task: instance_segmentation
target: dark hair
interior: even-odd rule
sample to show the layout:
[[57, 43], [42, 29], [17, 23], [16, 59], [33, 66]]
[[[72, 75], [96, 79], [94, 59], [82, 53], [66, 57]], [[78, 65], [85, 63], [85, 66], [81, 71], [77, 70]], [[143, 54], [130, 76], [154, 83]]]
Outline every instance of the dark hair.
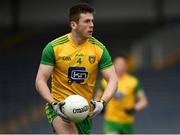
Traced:
[[94, 13], [95, 11], [95, 9], [90, 5], [86, 3], [82, 3], [77, 5], [76, 5], [70, 8], [69, 13], [69, 23], [70, 21], [74, 21], [78, 22], [80, 13], [88, 13], [86, 12], [90, 13]]

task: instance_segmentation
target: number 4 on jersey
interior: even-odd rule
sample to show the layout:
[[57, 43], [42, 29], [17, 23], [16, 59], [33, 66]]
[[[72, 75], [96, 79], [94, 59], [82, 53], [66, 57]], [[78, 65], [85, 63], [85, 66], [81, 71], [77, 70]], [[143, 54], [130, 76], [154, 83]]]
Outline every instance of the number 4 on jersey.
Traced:
[[82, 58], [79, 58], [77, 61], [77, 63], [81, 64], [82, 62]]

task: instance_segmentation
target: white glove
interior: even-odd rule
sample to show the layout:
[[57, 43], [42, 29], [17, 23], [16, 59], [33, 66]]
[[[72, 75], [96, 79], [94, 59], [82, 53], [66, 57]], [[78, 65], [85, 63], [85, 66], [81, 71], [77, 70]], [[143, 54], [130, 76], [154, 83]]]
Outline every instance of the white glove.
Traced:
[[93, 118], [94, 117], [102, 111], [105, 105], [106, 104], [104, 100], [97, 101], [91, 100], [91, 103], [94, 107], [93, 111], [89, 113], [89, 118]]
[[64, 113], [63, 107], [65, 104], [65, 102], [52, 102], [51, 104], [53, 108], [62, 119], [64, 121], [70, 123], [70, 121], [66, 115]]

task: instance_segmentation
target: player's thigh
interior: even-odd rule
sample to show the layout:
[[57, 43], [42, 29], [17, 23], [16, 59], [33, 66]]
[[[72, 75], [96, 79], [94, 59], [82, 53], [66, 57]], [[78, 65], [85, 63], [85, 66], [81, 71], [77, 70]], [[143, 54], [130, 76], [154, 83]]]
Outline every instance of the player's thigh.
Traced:
[[64, 122], [58, 114], [56, 113], [51, 105], [52, 104], [47, 103], [45, 109], [45, 110], [49, 123], [52, 124], [53, 127], [56, 133], [65, 133], [63, 134], [67, 133], [65, 134], [71, 133], [75, 133], [73, 134], [77, 133], [77, 131], [75, 126], [72, 122], [71, 124], [69, 123]]
[[55, 118], [54, 119], [52, 123], [54, 129], [57, 135], [58, 134], [77, 134], [77, 130], [75, 125], [72, 123], [68, 123], [63, 121], [60, 116], [58, 116]]

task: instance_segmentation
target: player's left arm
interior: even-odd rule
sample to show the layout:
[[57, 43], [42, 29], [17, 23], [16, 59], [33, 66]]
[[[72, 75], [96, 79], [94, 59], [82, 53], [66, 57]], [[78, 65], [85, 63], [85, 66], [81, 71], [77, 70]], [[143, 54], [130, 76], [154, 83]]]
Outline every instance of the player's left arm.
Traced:
[[101, 100], [105, 101], [106, 103], [109, 102], [109, 101], [115, 93], [117, 89], [118, 83], [118, 79], [116, 74], [115, 69], [112, 63], [111, 56], [109, 54], [108, 50], [104, 47], [102, 56], [101, 57], [99, 65], [99, 68], [101, 72], [104, 79], [106, 80], [107, 84], [102, 95]]
[[126, 109], [125, 112], [130, 115], [134, 114], [134, 113], [142, 110], [147, 106], [148, 102], [145, 94], [142, 88], [141, 87], [139, 80], [137, 80], [137, 83], [135, 89], [134, 87], [134, 92], [136, 100], [136, 102], [134, 106], [132, 106], [134, 107], [130, 109]]
[[111, 67], [102, 71], [101, 72], [104, 79], [106, 80], [107, 84], [105, 89], [102, 95], [101, 100], [105, 101], [106, 103], [109, 102], [109, 101], [113, 96], [117, 90], [118, 83], [118, 79], [116, 74], [115, 71], [114, 66], [111, 66]]
[[115, 72], [114, 66], [113, 66], [109, 67], [109, 68], [102, 71], [102, 75], [103, 77], [107, 82], [107, 84], [104, 92], [103, 93], [103, 94], [100, 100], [96, 101], [97, 100], [91, 100], [92, 105], [93, 103], [94, 109], [93, 111], [89, 113], [89, 117], [92, 118], [94, 117], [102, 111], [105, 106], [109, 101], [115, 93], [117, 89], [118, 84], [118, 80]]
[[143, 90], [142, 90], [136, 93], [136, 95], [137, 101], [134, 107], [135, 111], [140, 111], [146, 107], [147, 107], [148, 102], [145, 94]]
[[137, 102], [135, 103], [134, 108], [135, 111], [140, 111], [146, 107], [147, 106], [147, 102], [148, 102], [145, 94], [143, 88], [142, 90], [141, 84], [139, 80], [137, 80], [137, 82], [136, 86], [134, 90], [134, 92], [136, 99]]
[[103, 53], [100, 60], [99, 64], [99, 68], [101, 71], [103, 77], [107, 82], [107, 84], [104, 92], [103, 93], [103, 94], [100, 100], [96, 101], [97, 100], [92, 100], [91, 103], [93, 104], [94, 108], [92, 112], [90, 112], [89, 117], [91, 118], [95, 116], [100, 113], [103, 109], [106, 103], [109, 102], [109, 101], [115, 93], [117, 89], [118, 83], [117, 74], [116, 76], [115, 70], [113, 65], [112, 67], [112, 63], [111, 58], [106, 48], [104, 47], [103, 49]]

